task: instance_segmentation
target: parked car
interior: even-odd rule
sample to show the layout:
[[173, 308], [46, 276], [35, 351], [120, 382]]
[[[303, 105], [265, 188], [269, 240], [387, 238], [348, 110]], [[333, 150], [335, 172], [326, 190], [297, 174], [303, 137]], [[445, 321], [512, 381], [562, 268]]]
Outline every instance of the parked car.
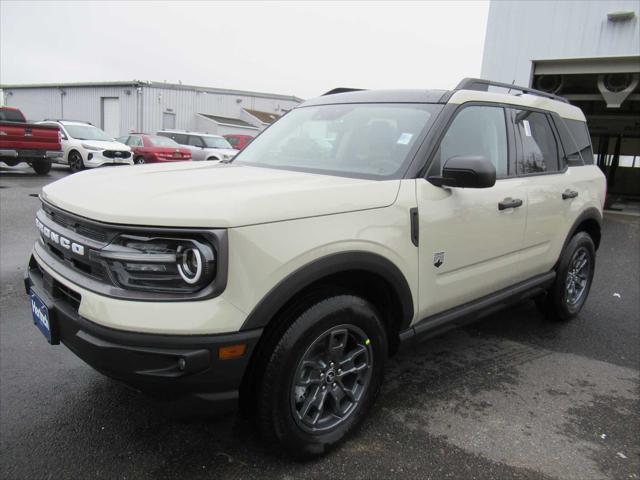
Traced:
[[190, 149], [193, 160], [224, 161], [229, 161], [239, 152], [231, 147], [228, 141], [222, 136], [192, 132], [173, 130], [167, 130], [165, 131], [159, 131], [157, 135], [171, 138], [179, 144]]
[[[368, 414], [381, 387], [386, 359], [400, 348], [531, 297], [550, 319], [566, 321], [580, 313], [591, 287], [601, 232], [606, 179], [594, 162], [584, 113], [559, 97], [527, 88], [467, 78], [454, 90], [333, 91], [299, 105], [253, 141], [233, 163], [224, 168], [186, 162], [167, 170], [127, 169], [94, 171], [79, 178], [71, 177], [45, 186], [36, 220], [40, 235], [29, 261], [26, 281], [34, 322], [52, 345], [61, 342], [99, 371], [144, 391], [201, 394], [223, 411], [241, 402], [273, 446], [299, 456], [319, 455], [342, 440]], [[517, 94], [481, 91], [491, 85]], [[66, 236], [68, 224], [74, 225], [73, 235]]]
[[239, 151], [243, 150], [255, 137], [248, 135], [232, 134], [224, 135], [224, 137], [234, 149], [236, 149]]
[[37, 124], [55, 126], [61, 130], [63, 154], [59, 163], [68, 164], [71, 171], [75, 173], [87, 168], [94, 168], [107, 165], [133, 165], [133, 160], [130, 148], [112, 138], [100, 129], [87, 122], [64, 120], [46, 120]]
[[58, 128], [44, 126], [28, 123], [19, 108], [5, 106], [0, 108], [0, 161], [12, 167], [24, 162], [28, 164], [39, 175], [45, 175], [50, 171], [52, 161], [60, 158], [62, 154], [61, 141], [61, 135]]
[[170, 138], [163, 136], [134, 133], [119, 138], [116, 140], [132, 148], [134, 164], [171, 162], [191, 160], [192, 157], [191, 152], [188, 148], [182, 147]]

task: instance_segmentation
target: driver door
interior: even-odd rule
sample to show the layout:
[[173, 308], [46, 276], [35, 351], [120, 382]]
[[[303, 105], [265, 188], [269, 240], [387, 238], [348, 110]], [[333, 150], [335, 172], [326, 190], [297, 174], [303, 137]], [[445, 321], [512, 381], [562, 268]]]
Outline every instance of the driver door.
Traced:
[[512, 167], [513, 147], [508, 138], [510, 134], [503, 107], [473, 104], [459, 108], [441, 140], [432, 160], [428, 176], [441, 175], [443, 162], [454, 156], [484, 156], [496, 166], [497, 181], [491, 188], [470, 188], [438, 187], [423, 179], [418, 179], [416, 185], [419, 222], [419, 318], [424, 318], [479, 298], [523, 280], [518, 264], [525, 253], [523, 249], [527, 209], [527, 191], [522, 180], [516, 177]]

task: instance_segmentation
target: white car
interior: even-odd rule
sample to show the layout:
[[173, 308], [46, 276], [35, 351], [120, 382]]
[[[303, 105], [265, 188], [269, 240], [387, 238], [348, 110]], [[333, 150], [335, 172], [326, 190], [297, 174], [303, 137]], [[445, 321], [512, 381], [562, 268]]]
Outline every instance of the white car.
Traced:
[[[605, 176], [595, 164], [584, 113], [558, 96], [513, 85], [466, 78], [455, 90], [334, 91], [298, 106], [255, 139], [230, 164], [214, 165], [193, 162], [96, 171], [45, 185], [36, 219], [39, 238], [34, 246], [25, 281], [35, 324], [51, 344], [62, 343], [100, 372], [148, 392], [197, 394], [221, 411], [241, 402], [246, 412], [256, 419], [270, 445], [300, 457], [320, 454], [340, 441], [367, 416], [380, 389], [386, 358], [397, 350], [526, 298], [532, 298], [550, 319], [567, 321], [580, 313], [592, 285], [605, 198]], [[523, 93], [516, 95], [484, 91], [489, 85]], [[394, 382], [411, 381], [398, 375]]]
[[193, 161], [207, 160], [208, 161], [221, 161], [226, 162], [231, 160], [238, 153], [224, 137], [216, 135], [174, 130], [158, 131], [157, 135], [171, 138], [179, 144], [191, 150]]
[[58, 126], [61, 132], [63, 153], [60, 163], [67, 164], [74, 173], [87, 168], [93, 168], [108, 165], [133, 165], [133, 159], [130, 147], [116, 141], [100, 129], [88, 123], [75, 121], [59, 120], [47, 120], [39, 123], [45, 125]]

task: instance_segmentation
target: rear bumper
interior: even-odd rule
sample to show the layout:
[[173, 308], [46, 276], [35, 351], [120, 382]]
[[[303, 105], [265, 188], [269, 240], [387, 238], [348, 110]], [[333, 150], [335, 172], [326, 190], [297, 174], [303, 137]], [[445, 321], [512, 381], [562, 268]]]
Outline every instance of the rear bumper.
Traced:
[[6, 149], [0, 149], [0, 159], [4, 158], [15, 159], [13, 160], [32, 161], [45, 159], [56, 160], [63, 157], [63, 151], [41, 151]]
[[[42, 299], [49, 309], [53, 344], [61, 342], [74, 353], [92, 367], [105, 375], [125, 383], [137, 389], [156, 394], [170, 395], [193, 394], [213, 402], [217, 412], [222, 413], [234, 409], [237, 405], [239, 388], [250, 358], [263, 330], [256, 330], [217, 335], [165, 335], [130, 332], [108, 328], [89, 321], [78, 314], [79, 295], [58, 282], [40, 268], [32, 256], [24, 281], [27, 294], [32, 290]], [[241, 358], [226, 360], [219, 359], [219, 348], [243, 343], [247, 350]], [[149, 301], [149, 315], [153, 315], [154, 304]]]

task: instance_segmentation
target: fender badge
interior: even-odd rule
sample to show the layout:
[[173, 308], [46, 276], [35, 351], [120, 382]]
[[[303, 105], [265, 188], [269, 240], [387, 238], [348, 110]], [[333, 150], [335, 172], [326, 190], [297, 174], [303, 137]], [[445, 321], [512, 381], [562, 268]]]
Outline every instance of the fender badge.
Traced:
[[445, 252], [435, 252], [433, 258], [433, 265], [437, 268], [438, 268], [443, 265], [445, 257]]

